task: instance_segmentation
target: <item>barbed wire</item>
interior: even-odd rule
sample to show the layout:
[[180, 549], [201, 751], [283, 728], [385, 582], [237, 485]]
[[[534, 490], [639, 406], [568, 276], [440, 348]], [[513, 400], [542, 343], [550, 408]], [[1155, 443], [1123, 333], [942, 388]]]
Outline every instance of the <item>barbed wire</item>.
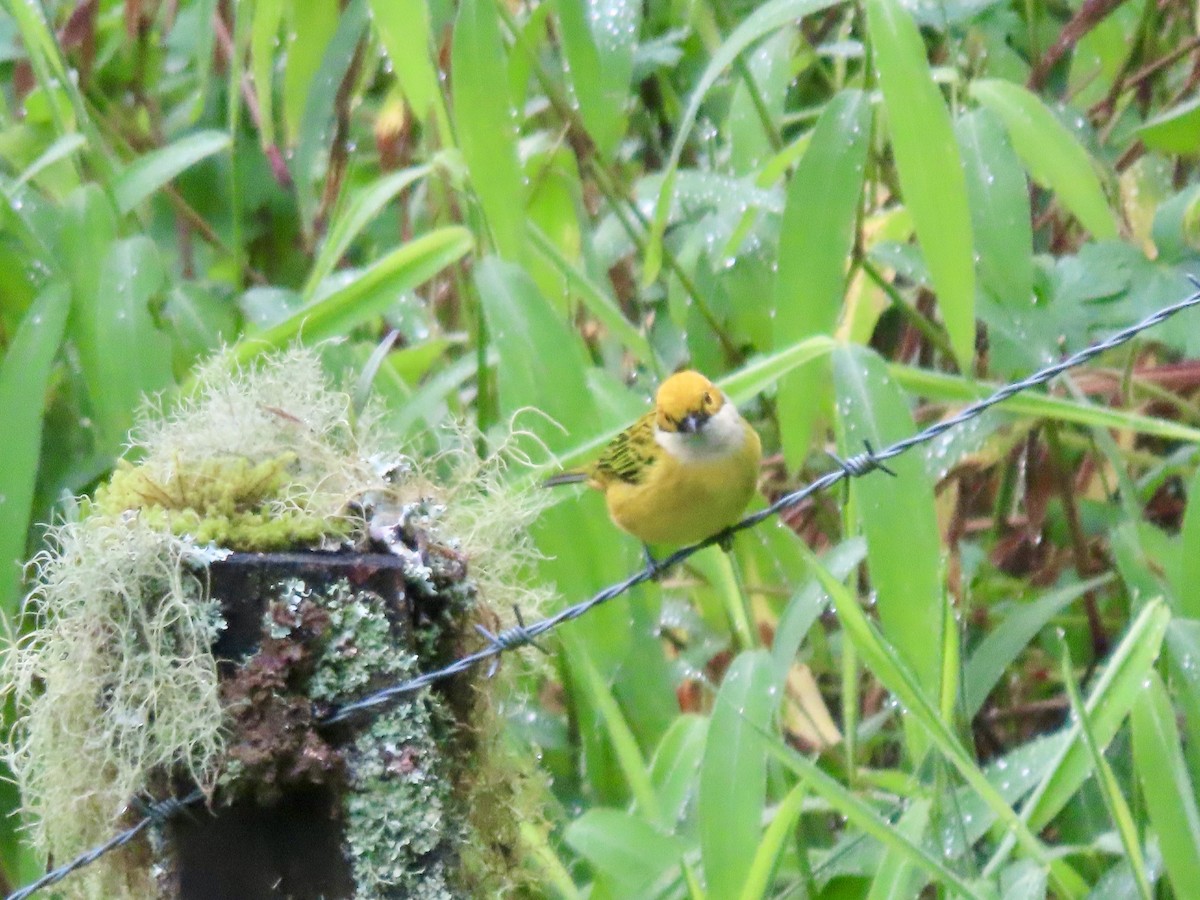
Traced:
[[48, 872], [40, 878], [9, 894], [4, 900], [25, 900], [38, 891], [61, 881], [74, 872], [96, 861], [109, 852], [127, 844], [133, 840], [152, 823], [163, 823], [204, 798], [204, 793], [198, 788], [181, 798], [169, 798], [152, 803], [137, 803], [138, 807], [145, 813], [139, 822], [105, 842], [76, 857], [69, 862]]
[[[495, 633], [476, 625], [487, 645], [445, 666], [375, 692], [340, 707], [320, 718], [320, 726], [337, 724], [371, 711], [378, 711], [405, 696], [489, 661], [494, 667], [502, 653], [535, 644], [538, 638], [666, 571], [704, 549], [716, 545], [727, 546], [735, 534], [747, 530], [843, 480], [879, 471], [893, 474], [884, 464], [915, 446], [926, 443], [1021, 392], [1046, 383], [1062, 373], [1120, 345], [1182, 311], [1200, 305], [1200, 279], [1188, 275], [1196, 293], [1088, 347], [964, 407], [957, 414], [877, 451], [864, 441], [865, 450], [845, 459], [833, 457], [837, 467], [805, 486], [782, 496], [765, 508], [746, 517], [721, 532], [680, 549], [660, 560], [648, 559], [645, 567], [587, 599], [527, 626], [517, 612], [517, 625]], [[39, 890], [51, 886], [117, 848], [130, 842], [151, 824], [161, 824], [202, 799], [205, 795], [197, 789], [182, 798], [170, 798], [146, 806], [147, 813], [137, 824], [7, 896], [4, 900], [25, 900]]]
[[834, 458], [838, 467], [800, 489], [784, 495], [765, 508], [748, 516], [721, 532], [678, 550], [661, 560], [649, 560], [643, 569], [604, 589], [588, 599], [528, 626], [521, 623], [494, 635], [481, 629], [489, 645], [442, 668], [375, 692], [357, 701], [342, 706], [323, 721], [328, 724], [343, 721], [361, 712], [380, 706], [498, 656], [505, 651], [529, 644], [542, 635], [643, 583], [708, 547], [728, 543], [735, 534], [750, 528], [847, 478], [860, 477], [876, 470], [888, 471], [884, 464], [915, 446], [930, 441], [1020, 392], [1049, 381], [1058, 375], [1116, 347], [1183, 310], [1200, 305], [1200, 280], [1188, 276], [1198, 292], [1184, 300], [1164, 308], [1143, 320], [1118, 332], [1101, 342], [1090, 346], [1017, 382], [1006, 385], [987, 397], [965, 407], [957, 414], [877, 451], [865, 442], [865, 451], [845, 459]]

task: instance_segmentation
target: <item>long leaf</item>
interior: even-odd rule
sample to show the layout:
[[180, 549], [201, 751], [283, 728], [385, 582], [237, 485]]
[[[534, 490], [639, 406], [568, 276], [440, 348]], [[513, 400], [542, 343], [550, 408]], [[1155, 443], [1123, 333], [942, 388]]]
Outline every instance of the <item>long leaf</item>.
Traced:
[[64, 334], [70, 302], [70, 293], [65, 284], [55, 281], [41, 292], [22, 320], [8, 347], [0, 368], [0, 414], [9, 433], [0, 444], [0, 535], [0, 609], [6, 622], [15, 622], [17, 589], [24, 557], [39, 462], [46, 395], [53, 363]]
[[169, 145], [139, 157], [119, 174], [112, 187], [113, 193], [119, 212], [123, 214], [129, 212], [184, 171], [200, 161], [229, 147], [232, 141], [227, 133], [216, 131], [202, 131], [180, 139]]
[[1066, 208], [1098, 239], [1114, 238], [1118, 235], [1115, 218], [1106, 198], [1093, 161], [1085, 149], [1043, 103], [1039, 97], [1018, 84], [996, 79], [981, 79], [972, 83], [971, 94], [1003, 121], [1015, 148], [1033, 178], [1056, 193]]
[[[781, 230], [774, 293], [773, 347], [779, 349], [814, 335], [832, 335], [842, 307], [849, 256], [853, 243], [870, 133], [871, 107], [867, 96], [858, 90], [841, 91], [828, 103], [814, 129], [810, 143], [790, 182]], [[798, 468], [807, 458], [813, 425], [823, 403], [828, 400], [827, 365], [815, 363], [800, 367], [780, 381], [777, 407], [782, 445], [789, 468]]]
[[582, 687], [587, 693], [591, 704], [599, 713], [605, 727], [605, 737], [614, 750], [629, 789], [642, 814], [653, 823], [663, 825], [661, 808], [650, 778], [650, 774], [629, 724], [609, 687], [592, 661], [585, 647], [571, 631], [563, 635], [568, 651], [568, 660]]
[[539, 253], [547, 259], [578, 294], [585, 307], [642, 363], [661, 372], [662, 364], [646, 336], [629, 321], [609, 293], [568, 260], [554, 243], [539, 229], [532, 227], [530, 233], [533, 244]]
[[772, 877], [777, 867], [786, 842], [791, 835], [801, 814], [803, 801], [808, 793], [807, 785], [803, 780], [793, 787], [774, 811], [774, 815], [751, 861], [739, 900], [760, 900], [768, 895]]
[[[529, 422], [529, 428], [538, 434], [552, 451], [561, 448], [571, 435], [583, 433], [595, 424], [596, 415], [584, 375], [586, 366], [584, 349], [579, 338], [555, 312], [523, 269], [495, 257], [487, 257], [476, 266], [475, 277], [490, 337], [499, 352], [498, 389], [501, 415], [506, 418], [524, 408], [536, 407], [551, 421]], [[532, 348], [554, 348], [554, 352], [529, 353]]]
[[932, 743], [959, 772], [975, 794], [1008, 829], [1012, 839], [1043, 865], [1050, 866], [1057, 886], [1064, 896], [1075, 897], [1082, 895], [1085, 886], [1079, 876], [1059, 861], [1053, 863], [1045, 847], [974, 762], [938, 709], [918, 683], [916, 675], [894, 649], [888, 645], [867, 618], [850, 592], [813, 558], [812, 565], [832, 599], [845, 633], [872, 672], [887, 689], [893, 693], [915, 722], [922, 727]]
[[1069, 654], [1064, 640], [1063, 645], [1063, 676], [1074, 719], [1078, 724], [1081, 737], [1090, 757], [1094, 775], [1100, 792], [1116, 830], [1142, 900], [1151, 900], [1151, 891], [1145, 858], [1142, 852], [1137, 829], [1127, 800], [1121, 790], [1116, 777], [1098, 742], [1079, 692]]
[[[1200, 429], [1169, 419], [1130, 412], [1039, 392], [1034, 388], [1007, 400], [998, 408], [1004, 412], [1093, 427], [1123, 430], [1189, 443], [1200, 443]], [[999, 386], [921, 368], [894, 363], [888, 365], [888, 372], [900, 385], [913, 394], [949, 401], [973, 401], [991, 395]]]
[[989, 694], [1018, 655], [1058, 612], [1085, 594], [1112, 581], [1114, 576], [1101, 576], [1096, 578], [1049, 592], [1032, 602], [1020, 604], [978, 644], [967, 663], [964, 679], [964, 716], [971, 720], [982, 706]]
[[[941, 635], [947, 611], [941, 581], [941, 551], [932, 486], [918, 456], [898, 458], [892, 467], [896, 478], [881, 472], [853, 482], [862, 530], [867, 540], [868, 560], [883, 632], [916, 674], [922, 689], [932, 698], [941, 692], [942, 662], [935, 637]], [[833, 365], [839, 412], [839, 451], [845, 455], [858, 454], [866, 444], [881, 448], [916, 431], [904, 397], [888, 377], [882, 360], [868, 349], [847, 347], [835, 352]]]
[[955, 124], [955, 131], [962, 154], [972, 218], [972, 231], [978, 256], [978, 272], [981, 286], [1006, 308], [1013, 309], [1028, 305], [1033, 294], [1033, 241], [1029, 195], [1023, 170], [1000, 120], [987, 109], [982, 108], [960, 117]]
[[429, 173], [431, 168], [428, 164], [396, 172], [374, 181], [354, 196], [330, 227], [314, 262], [303, 291], [306, 300], [311, 299], [321, 281], [331, 273], [352, 242], [378, 213], [403, 190]]
[[333, 293], [306, 306], [276, 325], [239, 343], [233, 353], [233, 360], [241, 362], [266, 350], [282, 347], [302, 335], [306, 341], [315, 341], [344, 333], [360, 323], [378, 315], [392, 303], [398, 295], [415, 288], [472, 250], [471, 234], [464, 228], [452, 226], [427, 233], [392, 252], [362, 272], [351, 282]]
[[[337, 95], [350, 70], [358, 45], [368, 25], [368, 9], [366, 0], [349, 0], [338, 17], [336, 27], [327, 43], [320, 43], [322, 53], [319, 66], [308, 82], [303, 99], [303, 112], [296, 135], [297, 144], [292, 168], [298, 202], [305, 227], [311, 226], [317, 210], [317, 196], [314, 190], [314, 183], [324, 179], [319, 164], [329, 148], [334, 135], [334, 121]], [[295, 30], [299, 36], [321, 31], [313, 20]], [[299, 0], [296, 9], [306, 11], [311, 0]], [[302, 40], [307, 44], [312, 38], [297, 36], [297, 44]]]
[[[923, 884], [919, 863], [906, 848], [889, 847], [872, 882], [867, 900], [906, 900], [919, 894]], [[894, 827], [914, 844], [921, 844], [929, 824], [930, 802], [926, 799], [917, 799], [911, 802]]]
[[782, 742], [769, 742], [767, 746], [775, 757], [804, 780], [810, 792], [822, 798], [851, 824], [886, 847], [894, 849], [921, 868], [933, 879], [951, 887], [963, 898], [981, 898], [981, 894], [930, 851], [896, 828], [892, 823], [882, 819], [873, 807], [822, 769], [814, 762], [804, 757]]
[[523, 257], [525, 241], [525, 186], [517, 152], [517, 138], [514, 115], [507, 92], [506, 51], [501, 36], [494, 0], [462, 0], [455, 23], [452, 51], [452, 76], [454, 87], [454, 120], [460, 148], [470, 174], [472, 187], [482, 207], [499, 254], [510, 261]]
[[764, 650], [740, 653], [726, 674], [713, 711], [700, 777], [699, 811], [701, 849], [709, 895], [714, 900], [732, 900], [740, 895], [760, 840], [766, 785], [766, 751], [762, 744], [769, 739], [772, 714], [778, 704], [773, 695], [771, 658]]
[[633, 58], [640, 25], [641, 3], [633, 0], [576, 0], [558, 4], [564, 50], [573, 89], [584, 124], [603, 158], [610, 158], [625, 130], [628, 89], [633, 70]]
[[[1103, 748], [1111, 741], [1141, 694], [1143, 682], [1156, 661], [1171, 614], [1161, 598], [1146, 604], [1129, 627], [1088, 697], [1086, 707], [1097, 745]], [[1093, 770], [1077, 724], [1067, 729], [1068, 738], [1053, 764], [1047, 770], [1022, 809], [1021, 821], [1038, 830], [1049, 824], [1075, 794]], [[1005, 861], [1013, 845], [1013, 839], [1007, 836], [985, 868], [985, 873], [993, 872]]]
[[[1181, 617], [1189, 619], [1200, 619], [1200, 553], [1190, 551], [1182, 554], [1178, 583], [1174, 586], [1179, 605], [1178, 613]], [[1189, 484], [1187, 495], [1188, 501], [1182, 524], [1180, 539], [1183, 546], [1187, 548], [1200, 548], [1200, 470], [1197, 470]]]
[[1132, 709], [1134, 767], [1141, 785], [1149, 819], [1157, 834], [1167, 874], [1177, 897], [1187, 896], [1200, 882], [1200, 814], [1195, 786], [1188, 772], [1181, 749], [1183, 745], [1170, 697], [1157, 672], [1152, 670], [1147, 677], [1142, 698]]
[[921, 250], [938, 296], [939, 308], [961, 371], [970, 371], [975, 342], [973, 237], [963, 168], [948, 112], [938, 87], [933, 82], [922, 39], [914, 21], [898, 0], [867, 0], [868, 29], [879, 75], [896, 167], [906, 208], [910, 211]]
[[624, 896], [632, 896], [644, 891], [669, 869], [678, 866], [683, 856], [684, 846], [682, 842], [657, 830], [642, 818], [620, 810], [593, 807], [568, 825], [563, 836], [564, 840], [599, 873], [618, 886]]
[[372, 17], [397, 76], [397, 80], [415, 115], [423, 123], [432, 118], [437, 123], [439, 145], [452, 146], [453, 136], [445, 103], [441, 93], [439, 74], [434, 64], [429, 4], [421, 0], [370, 0]]
[[254, 4], [250, 43], [250, 65], [259, 113], [260, 144], [264, 147], [274, 146], [276, 139], [274, 74], [276, 46], [284, 13], [284, 0], [259, 0]]

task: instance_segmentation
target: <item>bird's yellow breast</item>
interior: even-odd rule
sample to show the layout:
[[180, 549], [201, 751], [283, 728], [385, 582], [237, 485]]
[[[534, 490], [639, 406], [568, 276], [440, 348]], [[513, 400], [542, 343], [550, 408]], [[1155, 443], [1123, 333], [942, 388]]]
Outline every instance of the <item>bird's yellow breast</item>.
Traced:
[[721, 457], [683, 460], [666, 452], [659, 453], [640, 483], [611, 480], [604, 488], [609, 513], [617, 525], [647, 544], [681, 545], [703, 540], [739, 520], [755, 490], [761, 450], [758, 434], [747, 424], [743, 423], [746, 439], [740, 447]]

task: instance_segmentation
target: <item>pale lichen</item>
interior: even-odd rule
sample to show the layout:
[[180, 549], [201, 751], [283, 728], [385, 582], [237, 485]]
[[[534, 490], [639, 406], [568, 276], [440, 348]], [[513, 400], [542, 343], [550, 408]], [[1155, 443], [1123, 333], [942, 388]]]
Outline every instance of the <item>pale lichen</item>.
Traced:
[[[52, 529], [52, 547], [37, 558], [38, 584], [26, 602], [31, 620], [38, 623], [5, 656], [5, 680], [18, 709], [25, 710], [14, 727], [7, 759], [31, 818], [34, 845], [62, 860], [109, 836], [134, 796], [162, 771], [183, 772], [199, 785], [212, 785], [223, 741], [215, 662], [210, 650], [222, 623], [216, 607], [207, 599], [204, 582], [187, 565], [193, 546], [132, 516], [96, 516]], [[103, 865], [90, 871], [71, 888], [86, 896], [142, 896], [144, 888], [131, 874]]]

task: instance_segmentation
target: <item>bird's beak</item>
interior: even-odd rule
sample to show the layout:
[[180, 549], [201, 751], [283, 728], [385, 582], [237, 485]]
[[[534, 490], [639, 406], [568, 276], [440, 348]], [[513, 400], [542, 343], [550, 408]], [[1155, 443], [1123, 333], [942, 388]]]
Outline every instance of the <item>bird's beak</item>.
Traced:
[[709, 417], [705, 414], [701, 413], [690, 413], [679, 420], [679, 431], [686, 433], [693, 434], [697, 433]]

